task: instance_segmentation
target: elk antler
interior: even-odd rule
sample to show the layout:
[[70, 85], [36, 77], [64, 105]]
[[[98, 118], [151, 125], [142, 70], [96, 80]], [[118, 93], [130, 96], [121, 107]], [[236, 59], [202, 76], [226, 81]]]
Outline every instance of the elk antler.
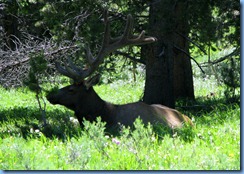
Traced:
[[109, 12], [105, 11], [104, 16], [105, 29], [102, 46], [101, 47], [96, 57], [93, 56], [89, 47], [90, 46], [86, 46], [85, 51], [86, 49], [86, 55], [85, 55], [89, 65], [89, 68], [85, 69], [77, 67], [73, 63], [69, 58], [68, 60], [68, 64], [65, 64], [65, 67], [63, 67], [58, 63], [56, 63], [56, 67], [59, 72], [64, 75], [71, 78], [76, 82], [78, 83], [82, 82], [85, 78], [91, 75], [98, 67], [103, 61], [105, 57], [106, 56], [110, 53], [116, 50], [125, 46], [132, 45], [139, 45], [151, 43], [156, 41], [157, 39], [153, 37], [149, 37], [145, 36], [145, 31], [142, 31], [139, 36], [133, 35], [133, 19], [130, 13], [127, 17], [126, 24], [123, 35], [116, 38], [111, 38], [110, 28], [110, 24], [108, 18], [108, 13]]

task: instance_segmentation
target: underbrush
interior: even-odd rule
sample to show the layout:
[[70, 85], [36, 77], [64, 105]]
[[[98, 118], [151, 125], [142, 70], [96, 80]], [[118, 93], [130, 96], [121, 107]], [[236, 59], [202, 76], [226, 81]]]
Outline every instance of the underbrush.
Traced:
[[[46, 137], [41, 131], [30, 132], [30, 135], [25, 139], [20, 136], [10, 136], [0, 139], [0, 162], [1, 169], [8, 170], [36, 169], [38, 170], [47, 169], [86, 170], [132, 170], [136, 169], [149, 170], [240, 170], [240, 134], [238, 116], [240, 109], [230, 109], [226, 114], [230, 116], [223, 122], [214, 121], [212, 124], [203, 124], [197, 121], [195, 129], [191, 130], [189, 135], [189, 126], [169, 133], [161, 134], [159, 130], [155, 131], [152, 125], [144, 126], [139, 119], [134, 123], [135, 128], [133, 129], [122, 127], [118, 136], [114, 136], [106, 132], [104, 125], [98, 117], [97, 122], [90, 123], [84, 120], [84, 129], [80, 130], [79, 135], [69, 136], [64, 140], [56, 138], [51, 139]], [[209, 122], [212, 119], [218, 120], [219, 115], [211, 114], [205, 118], [205, 122]]]

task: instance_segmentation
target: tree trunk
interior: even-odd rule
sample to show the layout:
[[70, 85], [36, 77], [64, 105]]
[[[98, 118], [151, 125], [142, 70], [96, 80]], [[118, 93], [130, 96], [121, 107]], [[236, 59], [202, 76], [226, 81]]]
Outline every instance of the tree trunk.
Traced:
[[149, 104], [153, 104], [158, 103], [174, 108], [175, 104], [174, 95], [174, 89], [173, 72], [174, 68], [173, 51], [173, 46], [174, 32], [173, 27], [174, 25], [171, 19], [173, 19], [173, 15], [174, 3], [170, 0], [163, 0], [159, 1], [157, 0], [153, 0], [151, 3], [149, 21], [149, 35], [155, 36], [158, 40], [157, 43], [148, 45], [142, 47], [142, 56], [145, 61], [146, 59], [146, 76], [144, 96], [143, 101]]
[[175, 99], [181, 97], [194, 99], [193, 80], [191, 62], [189, 56], [189, 44], [185, 36], [188, 36], [189, 30], [187, 21], [186, 8], [187, 3], [183, 2], [177, 2], [170, 0], [152, 0], [149, 13], [149, 27], [148, 29], [149, 35], [154, 36], [158, 39], [157, 43], [146, 45], [142, 47], [142, 59], [146, 61], [146, 76], [144, 96], [143, 101], [149, 104], [158, 103], [174, 108], [175, 104]]
[[175, 7], [175, 16], [177, 25], [176, 25], [174, 42], [175, 46], [174, 63], [174, 93], [175, 99], [180, 98], [185, 98], [194, 99], [193, 77], [192, 73], [192, 69], [191, 62], [189, 56], [190, 55], [189, 50], [189, 43], [186, 38], [188, 35], [189, 31], [189, 27], [187, 21], [187, 2], [178, 2]]

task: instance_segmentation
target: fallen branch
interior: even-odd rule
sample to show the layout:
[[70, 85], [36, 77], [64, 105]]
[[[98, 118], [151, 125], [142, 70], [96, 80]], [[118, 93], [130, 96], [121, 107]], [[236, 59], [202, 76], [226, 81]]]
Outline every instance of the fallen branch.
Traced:
[[38, 54], [42, 52], [45, 58], [48, 63], [47, 70], [44, 77], [52, 76], [55, 71], [52, 69], [54, 64], [54, 60], [59, 59], [64, 59], [69, 56], [73, 55], [80, 50], [80, 47], [68, 41], [64, 41], [58, 45], [50, 39], [40, 39], [30, 35], [26, 34], [25, 36], [25, 42], [21, 42], [18, 38], [15, 38], [14, 42], [16, 50], [12, 50], [7, 48], [4, 43], [1, 43], [0, 48], [0, 85], [4, 87], [15, 87], [23, 85], [23, 80], [26, 78], [30, 68], [29, 62], [33, 54]]
[[[31, 58], [27, 55], [25, 56], [28, 56], [24, 58], [17, 61], [14, 61], [3, 64], [0, 67], [0, 73], [6, 69], [6, 68], [10, 68], [14, 66], [18, 66], [29, 61], [30, 59]], [[69, 46], [63, 47], [51, 52], [48, 52], [44, 53], [44, 56], [52, 56], [66, 50], [72, 49], [74, 48], [78, 48], [78, 46], [76, 45], [72, 45], [74, 46]]]

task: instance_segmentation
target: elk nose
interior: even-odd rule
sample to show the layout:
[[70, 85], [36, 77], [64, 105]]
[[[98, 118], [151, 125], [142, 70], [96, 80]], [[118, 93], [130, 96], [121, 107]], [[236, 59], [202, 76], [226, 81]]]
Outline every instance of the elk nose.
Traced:
[[55, 96], [53, 94], [49, 93], [46, 97], [49, 102], [53, 104], [57, 103]]

